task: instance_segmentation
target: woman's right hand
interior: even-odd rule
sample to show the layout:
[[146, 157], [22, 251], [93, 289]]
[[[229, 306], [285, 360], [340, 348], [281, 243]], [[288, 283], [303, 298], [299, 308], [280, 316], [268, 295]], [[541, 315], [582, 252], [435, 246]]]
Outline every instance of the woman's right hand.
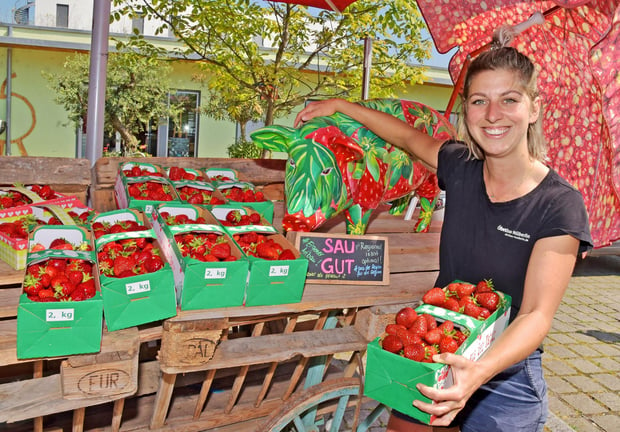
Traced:
[[341, 107], [348, 103], [348, 102], [342, 99], [335, 98], [331, 99], [311, 102], [295, 116], [294, 126], [297, 127], [315, 117], [324, 116], [329, 116], [341, 110]]

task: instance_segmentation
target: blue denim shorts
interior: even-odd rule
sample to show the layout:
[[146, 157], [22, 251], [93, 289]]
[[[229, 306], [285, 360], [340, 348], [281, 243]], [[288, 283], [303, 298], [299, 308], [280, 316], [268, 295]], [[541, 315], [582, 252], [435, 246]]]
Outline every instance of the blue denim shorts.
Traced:
[[[461, 432], [542, 432], [547, 418], [548, 411], [547, 388], [543, 375], [542, 360], [542, 354], [538, 349], [526, 359], [510, 367], [497, 375], [490, 381], [479, 388], [468, 401], [465, 408], [459, 413], [453, 425], [460, 425]], [[418, 421], [394, 410], [393, 415], [418, 423]]]

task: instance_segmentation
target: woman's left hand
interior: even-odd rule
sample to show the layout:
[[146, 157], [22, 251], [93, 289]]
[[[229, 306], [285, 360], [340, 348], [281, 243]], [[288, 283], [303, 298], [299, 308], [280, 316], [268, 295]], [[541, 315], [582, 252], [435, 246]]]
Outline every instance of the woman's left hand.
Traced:
[[482, 379], [476, 371], [476, 363], [462, 356], [449, 353], [443, 353], [432, 357], [436, 363], [442, 363], [451, 366], [454, 384], [450, 387], [446, 389], [439, 389], [419, 384], [417, 385], [417, 389], [425, 396], [436, 403], [427, 403], [420, 400], [414, 400], [413, 405], [417, 408], [436, 417], [431, 424], [434, 426], [449, 426], [459, 412], [464, 408], [466, 402], [476, 389], [483, 383]]

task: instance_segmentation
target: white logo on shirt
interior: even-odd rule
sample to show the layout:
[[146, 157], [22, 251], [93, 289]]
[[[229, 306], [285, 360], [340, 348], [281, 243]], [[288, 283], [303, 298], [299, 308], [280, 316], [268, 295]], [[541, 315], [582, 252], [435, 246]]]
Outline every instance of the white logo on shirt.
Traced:
[[512, 230], [501, 225], [498, 225], [497, 230], [504, 233], [505, 236], [519, 240], [527, 242], [529, 242], [530, 236], [530, 234], [521, 232], [516, 230]]

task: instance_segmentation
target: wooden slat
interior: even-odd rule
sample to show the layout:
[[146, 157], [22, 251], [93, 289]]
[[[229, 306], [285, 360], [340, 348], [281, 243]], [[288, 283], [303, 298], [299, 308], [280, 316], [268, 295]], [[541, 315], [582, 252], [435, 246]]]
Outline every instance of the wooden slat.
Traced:
[[214, 369], [236, 367], [247, 365], [260, 364], [287, 360], [299, 355], [306, 357], [311, 357], [338, 352], [346, 352], [364, 349], [367, 341], [352, 327], [342, 328], [314, 331], [298, 332], [290, 334], [270, 335], [232, 339], [220, 343], [211, 361], [199, 368], [185, 367], [170, 367], [162, 368], [162, 371], [168, 374], [192, 372]]
[[[86, 187], [91, 186], [91, 165], [89, 159], [52, 157], [26, 157], [0, 156], [0, 170], [2, 173], [1, 184], [11, 184], [15, 183], [30, 184], [69, 185], [80, 185]], [[82, 190], [85, 188], [77, 188]]]

